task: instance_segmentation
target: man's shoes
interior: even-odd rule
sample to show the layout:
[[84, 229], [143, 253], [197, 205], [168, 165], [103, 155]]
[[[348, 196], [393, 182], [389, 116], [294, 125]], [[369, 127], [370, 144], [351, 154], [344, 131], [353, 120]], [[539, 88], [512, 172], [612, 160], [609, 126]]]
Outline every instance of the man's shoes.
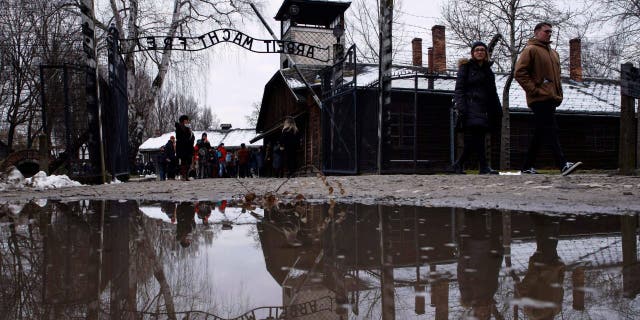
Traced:
[[530, 168], [521, 170], [521, 173], [524, 174], [538, 174], [537, 170], [532, 167]]
[[486, 167], [479, 170], [479, 174], [484, 175], [491, 175], [491, 174], [495, 175], [499, 174], [499, 171], [493, 169], [489, 167]]
[[574, 162], [576, 163], [570, 162], [566, 162], [566, 163], [562, 169], [561, 170], [562, 176], [566, 176], [570, 174], [576, 170], [582, 163], [583, 162]]

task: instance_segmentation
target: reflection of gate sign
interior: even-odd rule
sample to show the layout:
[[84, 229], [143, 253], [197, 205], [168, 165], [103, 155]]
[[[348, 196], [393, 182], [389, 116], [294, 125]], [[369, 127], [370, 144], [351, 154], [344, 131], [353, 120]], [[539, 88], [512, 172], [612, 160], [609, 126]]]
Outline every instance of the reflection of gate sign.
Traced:
[[[212, 314], [199, 311], [179, 312], [176, 314], [187, 314], [185, 318], [190, 318], [191, 315], [206, 315], [205, 319], [222, 320], [234, 320], [281, 319], [293, 319], [311, 315], [326, 311], [333, 312], [333, 301], [331, 297], [323, 297], [318, 299], [294, 305], [277, 307], [260, 307], [249, 311], [239, 316], [232, 318], [224, 318]], [[196, 316], [195, 318], [200, 318]]]
[[[255, 39], [239, 31], [231, 29], [218, 29], [197, 37], [184, 37], [180, 36], [174, 37], [152, 36], [130, 39], [121, 39], [121, 53], [125, 53], [154, 50], [201, 51], [222, 42], [230, 42], [256, 53], [283, 53], [302, 56], [312, 59], [326, 62], [330, 60], [329, 55], [329, 47], [323, 48], [303, 43], [283, 40], [275, 40]], [[123, 47], [133, 49], [128, 51], [122, 51]]]

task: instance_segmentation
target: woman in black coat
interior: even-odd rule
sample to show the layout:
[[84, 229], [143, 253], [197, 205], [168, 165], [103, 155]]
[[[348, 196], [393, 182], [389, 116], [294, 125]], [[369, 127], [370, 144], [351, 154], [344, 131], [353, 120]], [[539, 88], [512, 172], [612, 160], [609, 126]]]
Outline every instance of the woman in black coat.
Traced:
[[495, 130], [499, 125], [502, 114], [502, 109], [495, 83], [495, 75], [491, 69], [492, 63], [488, 58], [487, 45], [479, 41], [472, 44], [470, 60], [461, 60], [458, 72], [454, 95], [455, 107], [459, 113], [462, 127], [465, 133], [464, 146], [463, 152], [453, 166], [454, 173], [463, 173], [465, 163], [474, 152], [478, 156], [480, 174], [499, 174], [496, 170], [491, 169], [485, 155], [485, 135], [491, 130]]
[[175, 122], [176, 144], [176, 155], [180, 162], [180, 174], [183, 180], [188, 180], [188, 173], [191, 166], [192, 160], [194, 153], [194, 145], [195, 137], [189, 126], [190, 121], [188, 115], [183, 115], [179, 118], [179, 122]]
[[280, 145], [283, 152], [284, 158], [288, 173], [287, 172], [288, 177], [292, 177], [296, 172], [298, 167], [297, 162], [297, 150], [300, 143], [299, 131], [296, 125], [295, 120], [291, 117], [287, 117], [284, 122], [283, 128], [280, 140]]

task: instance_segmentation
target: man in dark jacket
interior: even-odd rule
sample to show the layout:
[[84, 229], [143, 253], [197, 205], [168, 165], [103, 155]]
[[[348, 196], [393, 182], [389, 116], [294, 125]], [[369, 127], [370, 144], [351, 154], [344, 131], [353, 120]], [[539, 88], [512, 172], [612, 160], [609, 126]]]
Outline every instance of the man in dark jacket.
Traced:
[[179, 122], [175, 122], [176, 134], [176, 153], [180, 163], [179, 166], [180, 170], [180, 174], [183, 180], [188, 180], [188, 173], [191, 166], [194, 149], [194, 145], [195, 137], [189, 126], [190, 121], [188, 115], [183, 115], [179, 118]]
[[557, 165], [560, 169], [563, 176], [570, 175], [582, 162], [568, 162], [564, 155], [558, 139], [558, 128], [555, 115], [555, 110], [563, 101], [560, 70], [560, 62], [558, 53], [550, 47], [552, 30], [552, 25], [546, 22], [541, 22], [534, 27], [534, 37], [529, 40], [527, 45], [520, 55], [515, 67], [515, 78], [524, 90], [526, 94], [527, 103], [534, 115], [535, 129], [521, 173], [533, 174], [537, 173], [534, 167], [539, 147], [542, 143], [546, 143], [551, 149]]
[[176, 147], [176, 140], [175, 136], [171, 136], [170, 139], [164, 147], [165, 157], [166, 168], [167, 178], [171, 180], [175, 179], [177, 166]]

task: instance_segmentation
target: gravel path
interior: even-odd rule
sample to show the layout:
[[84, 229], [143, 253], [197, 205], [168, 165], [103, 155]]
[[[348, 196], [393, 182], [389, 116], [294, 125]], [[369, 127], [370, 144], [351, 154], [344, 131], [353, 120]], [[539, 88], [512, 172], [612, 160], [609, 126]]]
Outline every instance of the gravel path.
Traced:
[[271, 193], [284, 200], [303, 197], [312, 202], [326, 202], [332, 199], [341, 202], [396, 204], [440, 207], [491, 208], [545, 212], [572, 213], [640, 213], [640, 177], [613, 176], [602, 174], [577, 174], [566, 177], [542, 174], [538, 175], [489, 176], [469, 175], [375, 175], [328, 177], [305, 177], [290, 179], [212, 179], [188, 181], [135, 181], [126, 183], [64, 188], [40, 191], [28, 190], [9, 190], [1, 193], [0, 202], [26, 201], [36, 199], [67, 200], [94, 199], [117, 200], [163, 200], [182, 201], [242, 198], [247, 194], [254, 193], [259, 197]]

